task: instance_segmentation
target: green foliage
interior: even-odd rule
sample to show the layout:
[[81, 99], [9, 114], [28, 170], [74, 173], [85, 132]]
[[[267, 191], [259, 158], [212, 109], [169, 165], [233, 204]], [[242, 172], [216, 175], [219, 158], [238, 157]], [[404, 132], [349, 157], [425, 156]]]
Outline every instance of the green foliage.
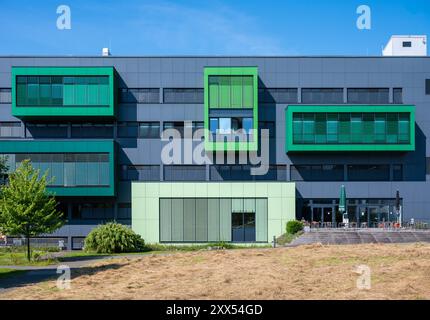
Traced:
[[6, 156], [0, 156], [0, 184], [4, 184], [5, 178], [6, 178], [6, 174], [9, 168], [7, 164], [7, 161], [8, 157]]
[[303, 222], [295, 220], [291, 220], [293, 221], [288, 221], [286, 226], [286, 230], [288, 234], [295, 234], [300, 231], [303, 230], [304, 226]]
[[[62, 226], [65, 222], [62, 217], [62, 213], [56, 210], [56, 201], [54, 197], [46, 191], [47, 182], [47, 171], [40, 177], [40, 170], [35, 170], [32, 166], [29, 160], [24, 160], [16, 171], [9, 175], [8, 183], [1, 187], [0, 204], [0, 232], [12, 236], [24, 236], [29, 244], [29, 238], [37, 236], [41, 234], [53, 232]], [[28, 245], [28, 258], [30, 261], [30, 250]]]
[[145, 250], [145, 245], [144, 241], [141, 237], [128, 227], [118, 223], [112, 222], [102, 225], [101, 225], [92, 230], [85, 239], [84, 248], [86, 252], [107, 253], [136, 252]]

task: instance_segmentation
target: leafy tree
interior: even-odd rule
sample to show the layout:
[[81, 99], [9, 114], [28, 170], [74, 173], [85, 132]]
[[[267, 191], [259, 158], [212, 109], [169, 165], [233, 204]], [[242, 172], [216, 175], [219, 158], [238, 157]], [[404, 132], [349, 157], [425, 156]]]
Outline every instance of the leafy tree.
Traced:
[[7, 156], [0, 156], [0, 184], [4, 184], [4, 183], [6, 179], [8, 168], [9, 170], [7, 163]]
[[30, 238], [45, 233], [52, 233], [63, 225], [65, 221], [62, 218], [62, 213], [56, 210], [56, 201], [54, 197], [46, 191], [46, 186], [51, 181], [47, 181], [47, 171], [40, 177], [40, 170], [35, 170], [32, 166], [29, 160], [25, 160], [21, 164], [9, 177], [8, 183], [1, 187], [0, 204], [0, 229], [6, 234], [14, 236], [24, 236], [27, 241], [27, 257], [30, 262], [31, 257], [30, 246]]

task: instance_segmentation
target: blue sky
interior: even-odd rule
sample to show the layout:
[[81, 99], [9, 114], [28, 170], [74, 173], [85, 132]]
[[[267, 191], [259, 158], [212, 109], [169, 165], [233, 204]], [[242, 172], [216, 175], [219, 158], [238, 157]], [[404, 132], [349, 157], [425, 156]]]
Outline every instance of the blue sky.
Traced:
[[[89, 0], [33, 1], [16, 0], [12, 1], [0, 0], [0, 55], [99, 55], [102, 47], [110, 47], [113, 55], [380, 55], [383, 46], [392, 34], [430, 34], [430, 0], [288, 0], [278, 1], [226, 0], [152, 1], [140, 0], [127, 1], [115, 0], [93, 1]], [[60, 3], [71, 7], [71, 30], [60, 30], [56, 29], [57, 7]], [[363, 3], [371, 8], [372, 30], [357, 30], [357, 7]]]

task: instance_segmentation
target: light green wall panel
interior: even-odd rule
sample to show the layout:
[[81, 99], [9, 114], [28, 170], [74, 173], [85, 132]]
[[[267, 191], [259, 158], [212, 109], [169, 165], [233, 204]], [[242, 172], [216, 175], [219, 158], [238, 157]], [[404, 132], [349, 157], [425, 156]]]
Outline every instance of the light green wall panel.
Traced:
[[172, 223], [172, 214], [171, 199], [160, 199], [160, 240], [163, 241], [172, 241], [171, 227]]
[[219, 241], [220, 239], [220, 221], [219, 206], [220, 202], [218, 198], [214, 199], [208, 199], [208, 225], [211, 225], [212, 227], [208, 229], [208, 241]]
[[270, 241], [267, 234], [268, 230], [268, 226], [267, 205], [267, 199], [257, 199], [255, 200], [256, 216], [256, 241]]
[[227, 198], [224, 198], [220, 199], [220, 241], [231, 241], [231, 221], [232, 203], [231, 199]]
[[208, 229], [216, 228], [217, 225], [219, 229], [219, 224], [213, 225], [208, 225], [208, 199], [204, 198], [206, 199], [196, 199], [196, 241], [199, 242], [204, 242], [208, 241]]
[[184, 204], [182, 199], [172, 199], [172, 241], [183, 241], [184, 239], [184, 231], [183, 227], [184, 221]]
[[254, 94], [253, 81], [252, 77], [244, 77], [243, 80], [243, 106], [246, 108], [252, 108], [252, 107], [254, 104]]
[[243, 202], [243, 211], [246, 212], [256, 212], [256, 207], [255, 205], [256, 199], [244, 199]]
[[196, 241], [196, 224], [195, 199], [184, 199], [184, 221], [183, 225], [184, 231], [184, 239], [183, 237], [184, 242], [192, 242]]
[[232, 212], [243, 212], [243, 199], [238, 199], [236, 198], [231, 200], [232, 202]]

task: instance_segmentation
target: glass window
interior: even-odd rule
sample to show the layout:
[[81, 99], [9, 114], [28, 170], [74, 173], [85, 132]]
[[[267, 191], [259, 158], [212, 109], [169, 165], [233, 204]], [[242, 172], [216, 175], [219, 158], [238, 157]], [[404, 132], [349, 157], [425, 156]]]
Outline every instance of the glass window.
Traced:
[[117, 129], [117, 134], [119, 138], [137, 138], [139, 130], [138, 129], [139, 127], [138, 122], [118, 122]]
[[430, 79], [426, 79], [425, 82], [425, 91], [426, 95], [430, 95]]
[[393, 165], [393, 181], [402, 181], [403, 179], [403, 166], [400, 164], [395, 164], [397, 165]]
[[393, 91], [393, 103], [396, 104], [402, 104], [403, 102], [402, 92], [402, 88], [394, 88]]
[[253, 80], [253, 76], [209, 76], [209, 108], [253, 108], [254, 95]]
[[[176, 121], [174, 122], [164, 122], [163, 125], [163, 130], [173, 129], [177, 130], [181, 137], [185, 136], [184, 135], [184, 122], [180, 121]], [[163, 134], [164, 137], [167, 137], [167, 135]]]
[[252, 134], [253, 124], [253, 118], [243, 118], [243, 120], [242, 127], [247, 134]]
[[259, 103], [297, 103], [298, 101], [298, 88], [259, 88]]
[[379, 104], [385, 104], [389, 103], [389, 88], [348, 88], [347, 93], [348, 99], [348, 103], [367, 104], [372, 104], [370, 103]]
[[79, 124], [75, 122], [72, 126], [71, 132], [72, 138], [113, 138], [113, 124], [109, 123], [110, 124], [88, 123], [83, 123]]
[[332, 103], [339, 104], [343, 103], [343, 88], [302, 88], [302, 103], [309, 104], [328, 104]]
[[11, 89], [9, 88], [0, 88], [0, 104], [7, 104], [11, 103]]
[[203, 130], [204, 128], [204, 122], [202, 121], [193, 121], [192, 124], [192, 130], [193, 136], [197, 130]]
[[409, 143], [410, 137], [410, 117], [409, 113], [399, 113], [395, 112], [383, 113], [350, 113], [346, 112], [336, 113], [293, 113], [293, 139], [294, 143], [337, 144], [400, 144]]
[[160, 123], [158, 122], [140, 122], [139, 125], [139, 138], [155, 139], [159, 139], [160, 137]]
[[126, 181], [160, 181], [160, 165], [125, 165], [121, 167], [121, 180]]
[[255, 212], [232, 212], [232, 242], [252, 242], [256, 240], [256, 236], [255, 233], [256, 229], [255, 218]]
[[206, 165], [165, 165], [164, 168], [164, 180], [167, 181], [206, 181]]
[[178, 103], [189, 104], [202, 104], [204, 101], [204, 90], [201, 88], [164, 88], [163, 91], [164, 99], [164, 103], [170, 103], [174, 104]]
[[216, 134], [219, 127], [219, 119], [217, 118], [210, 118], [210, 130], [213, 135], [215, 135]]
[[20, 137], [22, 136], [21, 131], [21, 122], [0, 122], [0, 137], [9, 138], [16, 137]]
[[26, 123], [26, 136], [34, 138], [67, 138], [68, 134], [68, 124], [45, 123]]
[[232, 127], [231, 118], [219, 118], [219, 133], [222, 134], [230, 134], [231, 132]]
[[66, 153], [56, 153], [54, 154], [16, 154], [14, 158], [15, 162], [14, 167], [26, 159], [30, 159], [34, 167], [44, 173], [46, 170], [48, 173], [48, 180], [54, 179], [48, 185], [59, 187], [74, 187], [109, 186], [109, 179], [110, 175], [109, 164], [109, 158], [108, 154], [100, 153], [80, 154]]
[[159, 92], [159, 88], [119, 88], [119, 99], [120, 103], [139, 103], [144, 104], [159, 103], [160, 101]]
[[109, 80], [108, 76], [98, 76], [100, 77], [84, 76], [75, 77], [69, 76], [19, 76], [16, 78], [17, 84], [17, 106], [84, 106], [107, 106], [109, 103]]
[[349, 181], [390, 181], [390, 165], [347, 165], [347, 176]]
[[290, 165], [290, 179], [293, 181], [344, 181], [344, 165], [339, 165], [325, 164], [323, 165]]

